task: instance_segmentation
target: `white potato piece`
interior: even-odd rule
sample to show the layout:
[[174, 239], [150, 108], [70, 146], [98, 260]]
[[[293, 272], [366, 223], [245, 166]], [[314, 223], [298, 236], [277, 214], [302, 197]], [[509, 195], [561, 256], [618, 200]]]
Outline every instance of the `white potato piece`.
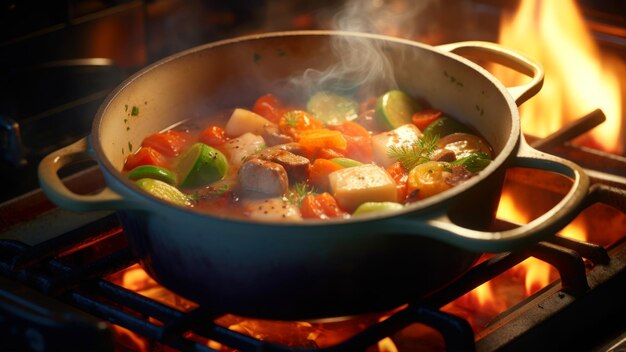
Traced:
[[237, 137], [247, 133], [252, 133], [258, 135], [262, 135], [266, 126], [273, 126], [275, 124], [261, 116], [251, 111], [245, 109], [237, 108], [233, 112], [224, 129], [226, 136], [231, 137]]
[[223, 145], [223, 149], [229, 160], [229, 165], [233, 171], [238, 169], [246, 158], [247, 157], [261, 150], [265, 147], [265, 143], [262, 137], [251, 133], [245, 133], [237, 138], [229, 140]]
[[281, 198], [269, 198], [267, 199], [249, 200], [244, 202], [244, 212], [250, 219], [262, 221], [298, 221], [302, 220], [302, 216], [298, 207]]
[[386, 168], [396, 161], [392, 159], [387, 155], [390, 147], [393, 146], [411, 145], [422, 136], [422, 132], [414, 125], [410, 124], [406, 124], [388, 132], [385, 132], [372, 136], [372, 142], [373, 160], [378, 164]]
[[350, 212], [354, 211], [358, 206], [366, 202], [397, 202], [397, 195], [396, 184], [389, 174], [382, 167], [372, 164], [360, 165], [335, 171], [328, 175], [332, 192], [340, 207]]

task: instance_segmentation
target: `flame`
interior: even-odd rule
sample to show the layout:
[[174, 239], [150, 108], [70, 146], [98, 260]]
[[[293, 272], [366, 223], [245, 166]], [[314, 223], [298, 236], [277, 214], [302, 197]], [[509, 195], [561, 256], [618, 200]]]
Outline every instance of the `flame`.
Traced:
[[[622, 115], [621, 98], [620, 73], [624, 71], [624, 64], [615, 58], [601, 55], [598, 47], [592, 37], [574, 0], [553, 1], [529, 0], [520, 2], [517, 12], [511, 16], [503, 16], [499, 41], [506, 47], [512, 48], [524, 53], [542, 64], [546, 73], [544, 85], [541, 92], [527, 102], [520, 108], [523, 129], [526, 133], [542, 137], [557, 130], [567, 122], [583, 116], [597, 108], [602, 109], [607, 119], [605, 123], [595, 128], [590, 132], [595, 142], [607, 151], [622, 153], [624, 149], [624, 142], [620, 136]], [[511, 70], [505, 72], [499, 67], [494, 70], [494, 74], [505, 81], [516, 81], [511, 76]]]
[[562, 236], [570, 238], [581, 241], [587, 241], [588, 238], [586, 229], [585, 228], [585, 224], [582, 218], [577, 218], [569, 224], [559, 232]]
[[387, 337], [378, 342], [377, 346], [379, 351], [382, 352], [398, 352], [398, 350], [391, 338]]
[[488, 281], [474, 289], [474, 296], [479, 306], [484, 306], [490, 301], [493, 296], [493, 289], [491, 285], [491, 282]]

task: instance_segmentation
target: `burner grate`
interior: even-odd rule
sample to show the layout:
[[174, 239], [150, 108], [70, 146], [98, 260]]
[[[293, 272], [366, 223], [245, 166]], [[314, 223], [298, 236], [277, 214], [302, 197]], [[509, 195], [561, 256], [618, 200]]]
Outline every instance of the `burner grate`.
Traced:
[[[345, 341], [329, 347], [315, 350], [329, 351], [344, 350], [363, 350], [415, 323], [421, 323], [432, 327], [441, 333], [448, 349], [489, 351], [503, 348], [513, 343], [531, 344], [538, 331], [553, 329], [552, 324], [528, 325], [528, 321], [536, 322], [548, 319], [547, 311], [568, 311], [571, 304], [585, 306], [587, 301], [605, 301], [603, 292], [609, 290], [626, 293], [625, 288], [614, 282], [626, 282], [626, 240], [618, 246], [612, 260], [603, 247], [556, 236], [552, 241], [539, 243], [527, 249], [515, 252], [498, 254], [479, 263], [460, 279], [428, 297], [410, 303], [392, 314], [388, 319], [372, 325]], [[285, 351], [302, 349], [265, 341], [231, 330], [216, 323], [221, 314], [198, 307], [189, 311], [183, 311], [158, 302], [104, 279], [109, 275], [135, 264], [136, 260], [132, 256], [114, 215], [110, 215], [65, 234], [32, 246], [12, 240], [0, 240], [0, 271], [3, 275], [101, 319], [128, 329], [158, 343], [178, 349], [211, 350], [206, 343], [195, 341], [198, 337], [240, 350]], [[557, 267], [561, 276], [561, 289], [554, 283], [542, 291], [540, 304], [531, 303], [524, 306], [535, 308], [517, 309], [500, 318], [478, 336], [476, 346], [474, 333], [467, 321], [448, 313], [442, 312], [439, 308], [531, 256], [535, 256]], [[582, 257], [594, 263], [588, 275]], [[502, 229], [516, 225], [500, 221], [499, 225]], [[601, 298], [593, 299], [589, 292], [600, 292], [592, 294]]]

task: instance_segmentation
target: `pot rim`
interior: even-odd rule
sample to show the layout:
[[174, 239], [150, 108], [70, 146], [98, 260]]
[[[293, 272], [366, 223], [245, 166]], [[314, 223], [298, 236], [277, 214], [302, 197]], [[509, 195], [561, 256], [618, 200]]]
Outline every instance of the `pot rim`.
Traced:
[[[406, 215], [431, 217], [446, 211], [451, 202], [491, 175], [513, 156], [519, 145], [521, 135], [520, 116], [514, 99], [504, 85], [485, 69], [471, 60], [448, 51], [440, 50], [434, 46], [406, 39], [377, 34], [357, 32], [328, 30], [304, 30], [302, 31], [283, 31], [241, 36], [200, 45], [171, 55], [155, 62], [140, 70], [125, 80], [112, 91], [101, 104], [94, 118], [89, 138], [91, 147], [102, 170], [107, 173], [122, 185], [124, 194], [131, 195], [135, 200], [156, 206], [159, 211], [167, 211], [194, 217], [200, 217], [221, 222], [260, 226], [299, 227], [341, 225], [386, 219]], [[330, 219], [322, 221], [317, 220], [293, 222], [273, 222], [249, 220], [230, 217], [223, 217], [170, 203], [149, 195], [124, 177], [105, 156], [100, 140], [100, 127], [109, 106], [124, 90], [140, 77], [170, 62], [194, 53], [217, 47], [232, 45], [242, 42], [272, 38], [289, 37], [293, 36], [350, 36], [387, 41], [428, 50], [460, 62], [479, 73], [494, 85], [506, 102], [510, 111], [511, 127], [509, 135], [502, 149], [487, 167], [477, 175], [466, 181], [441, 193], [405, 206], [397, 211], [365, 215], [346, 219]], [[109, 184], [114, 190], [119, 187]]]

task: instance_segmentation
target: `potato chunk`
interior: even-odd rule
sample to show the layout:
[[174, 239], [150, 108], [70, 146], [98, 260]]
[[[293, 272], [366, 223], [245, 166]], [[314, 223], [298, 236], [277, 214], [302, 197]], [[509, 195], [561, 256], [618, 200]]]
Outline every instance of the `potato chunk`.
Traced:
[[262, 221], [298, 221], [302, 220], [302, 216], [298, 207], [281, 198], [267, 198], [269, 199], [250, 200], [244, 202], [244, 214], [251, 219]]
[[229, 140], [223, 145], [223, 149], [229, 160], [229, 164], [233, 170], [238, 169], [247, 157], [263, 149], [265, 145], [264, 141], [262, 137], [251, 133], [245, 133], [237, 138]]
[[332, 192], [341, 207], [346, 210], [352, 212], [361, 204], [367, 202], [397, 202], [397, 196], [396, 185], [393, 179], [379, 166], [372, 164], [367, 164], [348, 168], [335, 171], [328, 175]]
[[372, 140], [373, 160], [378, 164], [384, 167], [388, 167], [396, 161], [390, 158], [389, 158], [387, 154], [390, 147], [395, 146], [410, 145], [417, 141], [422, 135], [421, 131], [415, 126], [411, 124], [407, 124], [387, 132], [385, 132], [372, 136]]
[[264, 132], [266, 127], [275, 126], [275, 124], [261, 116], [251, 111], [245, 109], [237, 108], [233, 112], [224, 129], [225, 133], [228, 137], [238, 137], [246, 133], [251, 133], [257, 135], [262, 135]]

